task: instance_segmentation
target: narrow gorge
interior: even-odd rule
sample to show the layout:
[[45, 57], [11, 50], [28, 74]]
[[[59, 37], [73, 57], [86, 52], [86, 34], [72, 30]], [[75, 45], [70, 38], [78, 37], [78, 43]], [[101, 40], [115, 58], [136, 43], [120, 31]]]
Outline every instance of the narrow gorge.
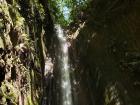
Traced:
[[140, 105], [140, 31], [140, 0], [0, 0], [0, 105]]

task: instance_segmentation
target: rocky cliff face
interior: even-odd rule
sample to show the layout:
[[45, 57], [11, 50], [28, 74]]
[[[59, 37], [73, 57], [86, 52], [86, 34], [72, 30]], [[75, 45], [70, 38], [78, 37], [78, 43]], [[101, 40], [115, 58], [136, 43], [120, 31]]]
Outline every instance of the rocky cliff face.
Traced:
[[[41, 21], [43, 21], [44, 17], [43, 10], [44, 12], [43, 6], [36, 0], [1, 0], [0, 3], [0, 104], [3, 105], [27, 105], [38, 104], [41, 98], [42, 91], [41, 90], [41, 75], [42, 73], [40, 63], [41, 65], [41, 61], [43, 54], [43, 47], [42, 43], [43, 37], [42, 30], [43, 24], [42, 26]], [[41, 47], [36, 47], [39, 46]]]
[[72, 55], [78, 58], [79, 66], [82, 68], [77, 68], [77, 75], [81, 74], [80, 80], [83, 85], [83, 90], [87, 92], [88, 99], [83, 95], [83, 97], [79, 94], [82, 100], [90, 100], [89, 105], [93, 105], [92, 100], [94, 96], [96, 105], [139, 105], [140, 101], [139, 102], [140, 96], [140, 77], [139, 79], [140, 71], [139, 66], [140, 66], [139, 62], [140, 52], [140, 40], [139, 36], [140, 32], [139, 30], [140, 24], [139, 18], [140, 16], [139, 7], [140, 3], [139, 0], [131, 1], [132, 0], [127, 1], [115, 0], [116, 1], [110, 0], [109, 1], [103, 0], [94, 0], [91, 4], [90, 12], [87, 14], [90, 14], [88, 19], [83, 28], [80, 32], [76, 40], [72, 44], [75, 53]]

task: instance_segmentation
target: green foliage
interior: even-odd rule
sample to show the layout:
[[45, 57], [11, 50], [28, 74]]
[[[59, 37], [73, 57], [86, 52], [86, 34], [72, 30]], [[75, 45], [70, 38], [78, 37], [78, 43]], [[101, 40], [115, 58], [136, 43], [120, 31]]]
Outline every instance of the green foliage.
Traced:
[[69, 25], [72, 21], [74, 21], [75, 18], [76, 20], [77, 15], [81, 10], [85, 10], [86, 9], [88, 4], [90, 1], [91, 0], [49, 0], [50, 8], [50, 10], [55, 21], [57, 23], [62, 24], [60, 25], [65, 26]]

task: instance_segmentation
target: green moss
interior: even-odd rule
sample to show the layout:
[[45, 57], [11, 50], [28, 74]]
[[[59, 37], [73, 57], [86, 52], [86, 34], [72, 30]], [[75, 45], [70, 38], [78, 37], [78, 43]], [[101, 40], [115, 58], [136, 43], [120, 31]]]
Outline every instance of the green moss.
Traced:
[[[31, 66], [33, 66], [29, 63], [33, 61], [34, 65], [33, 69], [39, 69], [40, 67], [40, 62], [38, 57], [35, 51], [34, 42], [36, 41], [31, 40], [29, 34], [31, 33], [35, 33], [38, 25], [34, 24], [32, 24], [34, 20], [33, 19], [34, 16], [36, 18], [34, 13], [37, 9], [40, 15], [42, 20], [44, 19], [45, 15], [43, 7], [39, 2], [38, 0], [29, 0], [29, 4], [31, 8], [29, 8], [29, 14], [26, 20], [26, 16], [21, 16], [24, 14], [21, 14], [20, 6], [25, 6], [24, 3], [21, 5], [19, 0], [10, 0], [12, 1], [3, 0], [0, 4], [0, 14], [2, 14], [2, 18], [0, 20], [0, 47], [4, 47], [3, 48], [7, 45], [9, 46], [11, 44], [7, 43], [5, 45], [4, 41], [4, 39], [6, 43], [8, 41], [12, 42], [12, 46], [11, 46], [14, 51], [10, 49], [10, 53], [11, 52], [8, 56], [12, 58], [11, 62], [6, 59], [8, 58], [5, 58], [7, 62], [6, 63], [6, 70], [5, 79], [2, 83], [1, 87], [0, 88], [0, 104], [3, 105], [7, 105], [10, 101], [10, 105], [16, 105], [19, 103], [19, 99], [20, 97], [24, 97], [24, 103], [26, 103], [26, 105], [39, 105], [37, 104], [40, 98], [39, 96], [40, 88], [40, 82], [41, 77], [39, 73], [33, 70], [31, 70]], [[15, 76], [13, 80], [12, 78], [12, 72], [15, 71]], [[25, 24], [29, 27], [28, 32], [27, 32], [25, 28]], [[24, 54], [28, 57], [24, 58], [23, 59]], [[28, 64], [24, 62], [28, 61]], [[8, 65], [10, 65], [10, 68], [8, 68]], [[9, 35], [11, 37], [8, 39]], [[12, 67], [15, 67], [14, 70], [13, 69]]]
[[33, 105], [32, 100], [30, 94], [31, 93], [28, 93], [29, 95], [28, 94], [25, 100], [25, 105]]
[[13, 104], [11, 105], [16, 105], [17, 101], [18, 103], [18, 98], [20, 91], [19, 93], [18, 89], [13, 86], [12, 83], [5, 81], [1, 84], [3, 85], [0, 87], [0, 94], [2, 97], [2, 99], [0, 101], [2, 103], [6, 103], [7, 98], [9, 100], [11, 101], [9, 102]]
[[22, 17], [18, 14], [17, 13], [15, 24], [16, 27], [20, 27], [24, 25], [24, 18]]
[[9, 10], [7, 9], [9, 9], [6, 3], [4, 3], [0, 5], [0, 12], [6, 14], [4, 15], [9, 16]]
[[27, 93], [27, 95], [25, 99], [25, 105], [39, 105], [37, 101], [35, 100], [33, 101], [31, 97], [31, 93]]

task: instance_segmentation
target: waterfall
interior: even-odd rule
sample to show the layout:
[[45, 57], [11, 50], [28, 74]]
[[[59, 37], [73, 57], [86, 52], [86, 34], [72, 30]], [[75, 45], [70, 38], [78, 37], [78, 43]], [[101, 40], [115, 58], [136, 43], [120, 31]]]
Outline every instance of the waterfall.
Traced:
[[58, 24], [56, 27], [56, 31], [57, 37], [59, 41], [60, 47], [58, 48], [59, 50], [58, 56], [58, 60], [60, 71], [59, 70], [60, 74], [60, 84], [61, 86], [60, 85], [61, 93], [61, 105], [73, 105], [72, 102], [71, 86], [70, 77], [70, 72], [69, 63], [68, 50], [68, 46], [66, 38], [63, 32], [63, 30]]

